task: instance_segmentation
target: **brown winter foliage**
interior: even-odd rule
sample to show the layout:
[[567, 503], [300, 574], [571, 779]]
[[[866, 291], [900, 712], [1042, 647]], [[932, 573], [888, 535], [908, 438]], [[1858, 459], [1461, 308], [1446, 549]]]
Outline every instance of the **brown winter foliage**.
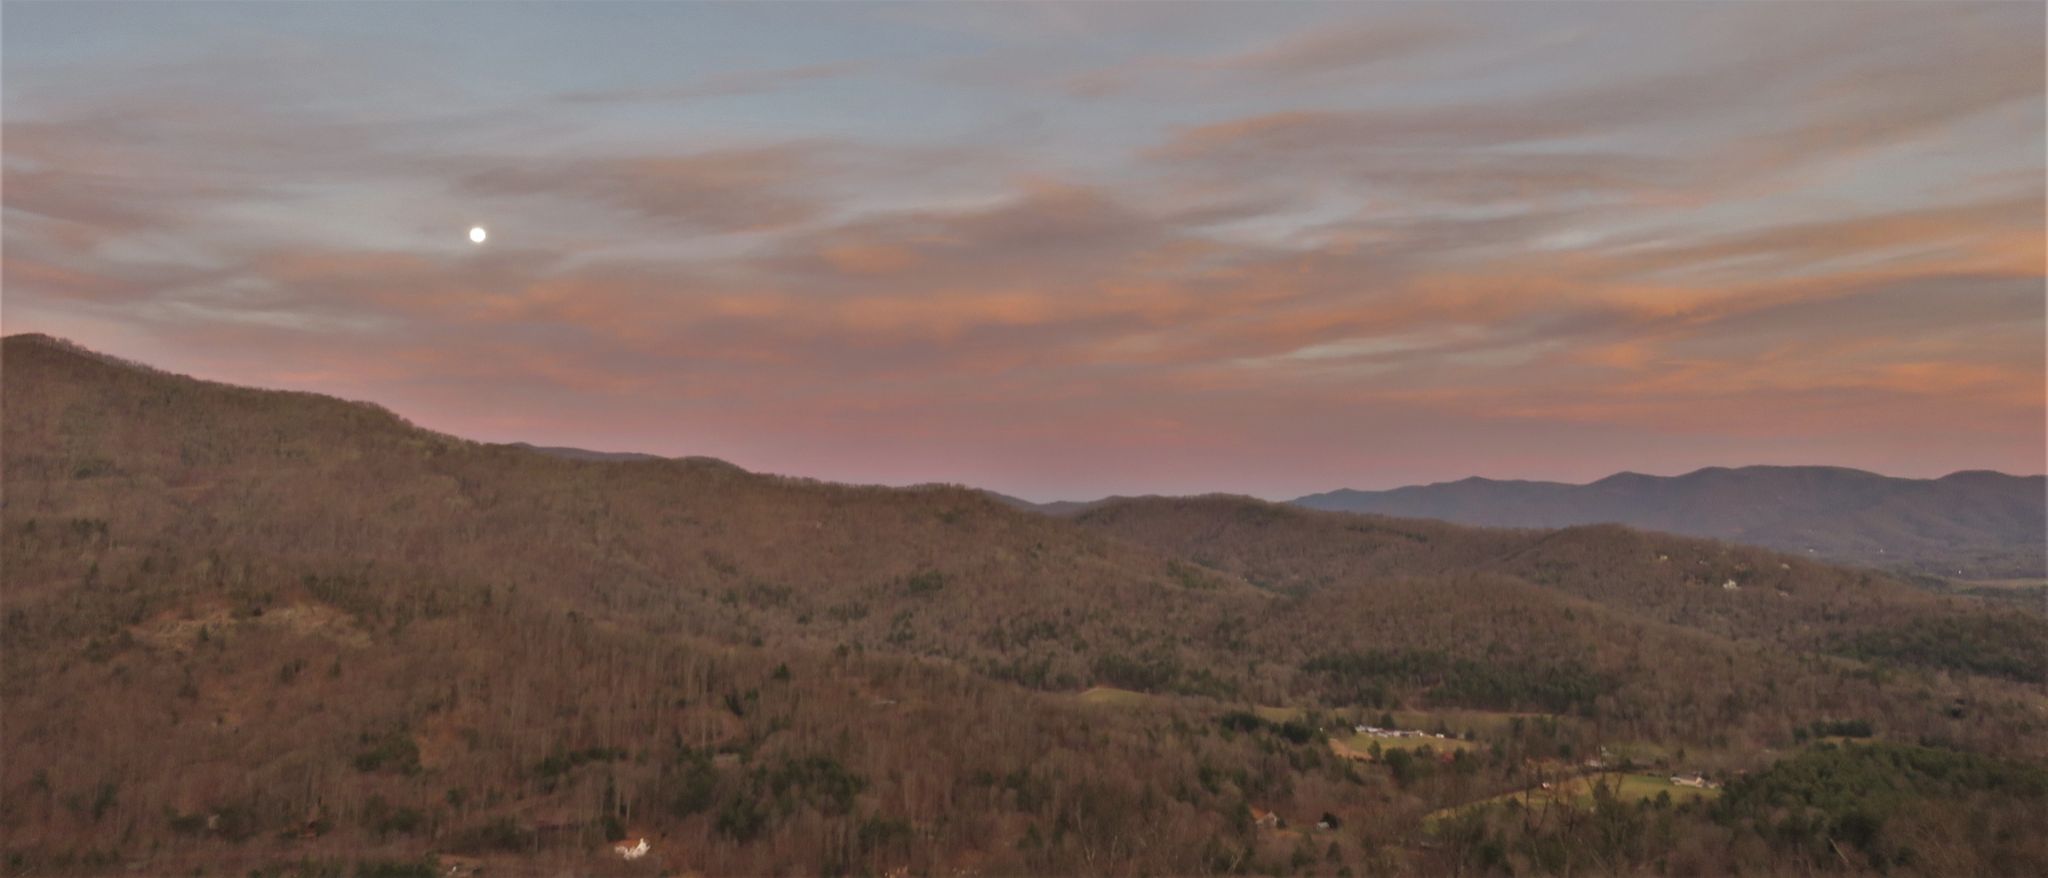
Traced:
[[[759, 475], [710, 460], [583, 460], [432, 434], [368, 404], [200, 382], [112, 359], [36, 335], [4, 341], [4, 587], [0, 663], [0, 867], [10, 874], [442, 874], [480, 864], [491, 874], [1085, 874], [1856, 871], [1986, 872], [2047, 869], [2048, 790], [2030, 785], [2048, 756], [2042, 619], [2010, 605], [1928, 594], [1883, 576], [1720, 543], [1605, 527], [1515, 532], [1316, 511], [1229, 497], [1116, 501], [1064, 519], [1018, 511], [967, 488], [870, 489]], [[1526, 787], [1597, 757], [1731, 780], [1718, 804], [1599, 802], [1545, 813], [1450, 808]], [[1472, 738], [1457, 754], [1342, 754], [1326, 740], [1392, 711]], [[1861, 721], [1881, 744], [1810, 746]], [[1870, 785], [1816, 792], [1814, 765]], [[607, 841], [644, 836], [654, 853], [626, 862]], [[1098, 684], [1150, 694], [1098, 703], [1076, 694]], [[1959, 826], [1982, 837], [1945, 844]]]

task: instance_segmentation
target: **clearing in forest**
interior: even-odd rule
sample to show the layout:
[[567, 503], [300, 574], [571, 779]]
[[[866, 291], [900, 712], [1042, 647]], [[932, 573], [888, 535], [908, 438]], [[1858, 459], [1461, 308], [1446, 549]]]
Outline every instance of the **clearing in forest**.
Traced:
[[1096, 686], [1077, 694], [1078, 699], [1084, 703], [1123, 706], [1146, 706], [1158, 702], [1158, 696], [1136, 691], [1103, 686]]
[[1582, 810], [1591, 808], [1595, 800], [1593, 785], [1597, 783], [1608, 786], [1618, 800], [1627, 803], [1656, 798], [1660, 794], [1669, 794], [1675, 804], [1719, 797], [1721, 790], [1675, 784], [1668, 777], [1616, 772], [1606, 772], [1559, 779], [1551, 782], [1548, 789], [1540, 785], [1443, 809], [1429, 815], [1427, 820], [1430, 824], [1477, 809], [1515, 802], [1525, 808], [1568, 807]]
[[1438, 752], [1444, 752], [1473, 749], [1480, 746], [1475, 742], [1453, 737], [1435, 737], [1427, 735], [1402, 736], [1394, 734], [1357, 732], [1343, 735], [1332, 735], [1333, 740], [1341, 739], [1346, 746], [1356, 751], [1369, 752], [1375, 743], [1383, 750], [1398, 748], [1416, 750], [1427, 747]]

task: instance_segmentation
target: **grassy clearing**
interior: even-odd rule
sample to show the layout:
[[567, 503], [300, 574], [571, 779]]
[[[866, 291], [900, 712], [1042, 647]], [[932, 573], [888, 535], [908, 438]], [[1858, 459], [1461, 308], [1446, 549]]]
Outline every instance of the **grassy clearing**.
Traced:
[[1593, 785], [1597, 783], [1609, 786], [1619, 801], [1628, 803], [1655, 798], [1661, 794], [1669, 794], [1674, 803], [1683, 803], [1718, 797], [1721, 791], [1674, 784], [1665, 776], [1609, 772], [1590, 775], [1581, 775], [1552, 782], [1551, 788], [1533, 787], [1443, 809], [1429, 815], [1427, 821], [1432, 823], [1476, 809], [1516, 802], [1525, 808], [1566, 807], [1582, 810], [1592, 808], [1595, 800]]
[[1378, 760], [1369, 751], [1358, 749], [1351, 746], [1346, 739], [1331, 737], [1327, 742], [1332, 753], [1338, 757], [1344, 759], [1365, 762], [1374, 762]]
[[1149, 706], [1158, 703], [1160, 697], [1149, 694], [1130, 690], [1111, 687], [1097, 686], [1079, 693], [1077, 697], [1081, 702], [1088, 704], [1109, 705], [1122, 707]]
[[2021, 590], [2048, 587], [2048, 579], [2033, 577], [1977, 580], [1971, 579], [1944, 577], [1950, 586], [1957, 589], [1976, 588]]
[[1398, 748], [1416, 750], [1428, 747], [1439, 752], [1476, 749], [1479, 745], [1475, 742], [1454, 738], [1400, 737], [1362, 733], [1341, 736], [1342, 742], [1351, 749], [1368, 753], [1375, 743], [1383, 750]]
[[1390, 715], [1395, 728], [1423, 730], [1434, 732], [1441, 731], [1461, 738], [1468, 732], [1482, 738], [1506, 737], [1517, 719], [1527, 722], [1550, 720], [1567, 723], [1572, 720], [1551, 714], [1476, 710], [1469, 709], [1401, 710], [1348, 709], [1334, 712], [1338, 716], [1350, 717], [1355, 723], [1385, 726]]
[[[1686, 786], [1672, 783], [1667, 776], [1640, 774], [1609, 774], [1602, 777], [1617, 779], [1616, 796], [1622, 801], [1632, 803], [1640, 800], [1653, 799], [1668, 792], [1675, 804], [1714, 798], [1720, 796], [1720, 790]], [[1583, 804], [1590, 805], [1592, 801], [1589, 788]]]
[[1252, 712], [1265, 720], [1276, 724], [1298, 719], [1303, 715], [1304, 711], [1298, 708], [1267, 706], [1252, 707]]

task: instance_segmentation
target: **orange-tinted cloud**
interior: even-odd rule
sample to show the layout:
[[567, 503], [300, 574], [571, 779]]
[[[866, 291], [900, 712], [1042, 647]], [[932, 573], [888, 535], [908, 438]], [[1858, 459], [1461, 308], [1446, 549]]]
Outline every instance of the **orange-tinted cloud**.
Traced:
[[[1009, 59], [1048, 91], [1023, 97], [920, 67], [830, 63], [577, 85], [516, 106], [323, 105], [321, 82], [241, 85], [224, 108], [192, 99], [225, 73], [191, 65], [158, 90], [147, 75], [71, 93], [57, 77], [35, 76], [5, 144], [6, 317], [10, 331], [46, 328], [176, 369], [378, 400], [428, 426], [481, 437], [726, 456], [753, 467], [849, 479], [976, 480], [1031, 495], [1222, 489], [1276, 493], [1473, 474], [1573, 477], [1753, 461], [1845, 463], [1916, 474], [1975, 466], [2038, 469], [2043, 439], [2044, 276], [2040, 51], [2036, 10], [1967, 10], [1952, 21], [1913, 10], [1696, 10], [1696, 34], [1663, 10], [1626, 7], [1569, 19], [1530, 43], [1474, 17], [1341, 20], [1122, 54], [1061, 43]], [[1627, 76], [1597, 75], [1577, 58], [1601, 34], [1665, 42]], [[870, 102], [778, 116], [780, 102], [868, 77], [889, 82]], [[1059, 85], [1100, 74], [1091, 101], [1072, 101]], [[485, 248], [460, 237], [473, 221], [493, 226]]]

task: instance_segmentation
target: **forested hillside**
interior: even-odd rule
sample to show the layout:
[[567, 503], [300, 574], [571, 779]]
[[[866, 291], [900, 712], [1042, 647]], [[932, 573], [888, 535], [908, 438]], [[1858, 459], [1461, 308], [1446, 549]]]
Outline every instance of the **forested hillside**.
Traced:
[[[1879, 575], [1751, 548], [1612, 527], [1509, 531], [1324, 512], [1227, 497], [1105, 502], [1068, 520], [1022, 512], [969, 488], [868, 489], [754, 474], [710, 460], [582, 459], [431, 434], [371, 405], [192, 381], [32, 335], [4, 341], [4, 603], [0, 647], [0, 851], [8, 874], [443, 874], [483, 866], [491, 874], [1124, 874], [1843, 870], [1979, 872], [2048, 865], [2038, 783], [1974, 784], [1988, 772], [2034, 778], [2048, 757], [2048, 622], [2009, 606], [1928, 594]], [[1590, 790], [1625, 771], [1634, 778], [1691, 772], [1730, 782], [1722, 799], [1589, 799], [1511, 818], [1487, 801], [1571, 776]], [[1897, 769], [1910, 782], [1867, 807], [1814, 798], [1800, 772], [1831, 759]], [[1941, 845], [1918, 802], [1985, 829], [1979, 844]], [[1639, 823], [1675, 840], [1654, 849], [1599, 840]], [[1443, 738], [1371, 738], [1365, 724], [1443, 733]], [[627, 860], [611, 843], [644, 838], [652, 853]]]

